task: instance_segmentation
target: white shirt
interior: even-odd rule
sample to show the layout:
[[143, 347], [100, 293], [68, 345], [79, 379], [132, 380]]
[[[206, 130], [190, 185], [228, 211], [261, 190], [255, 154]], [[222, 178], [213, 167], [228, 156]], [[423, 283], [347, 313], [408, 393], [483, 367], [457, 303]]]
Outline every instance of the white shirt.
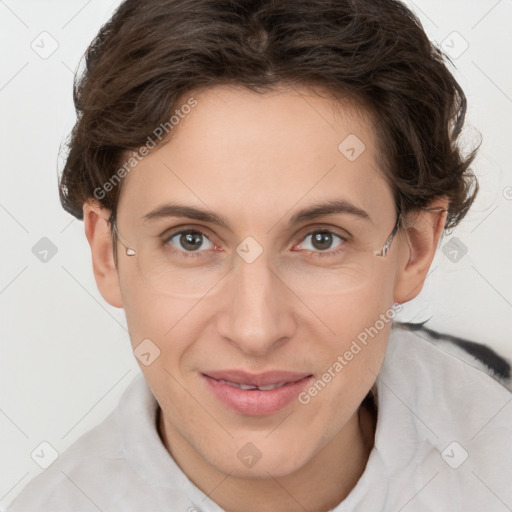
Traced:
[[[363, 474], [348, 496], [335, 508], [334, 512], [363, 511], [424, 512], [504, 512], [512, 510], [512, 394], [485, 372], [474, 367], [409, 331], [392, 329], [385, 359], [377, 380], [378, 415], [374, 446]], [[222, 512], [221, 508], [204, 495], [178, 467], [160, 440], [156, 424], [157, 403], [140, 373], [126, 389], [117, 407], [103, 422], [81, 437], [46, 470], [29, 482], [7, 510], [11, 512], [164, 512]]]

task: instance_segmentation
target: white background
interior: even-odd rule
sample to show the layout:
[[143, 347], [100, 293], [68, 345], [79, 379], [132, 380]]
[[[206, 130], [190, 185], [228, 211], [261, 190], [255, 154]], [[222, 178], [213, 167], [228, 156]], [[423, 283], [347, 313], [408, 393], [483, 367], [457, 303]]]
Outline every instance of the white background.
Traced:
[[[0, 338], [1, 342], [0, 385], [0, 509], [6, 506], [32, 477], [43, 471], [30, 455], [45, 440], [59, 453], [101, 420], [116, 406], [119, 396], [140, 370], [130, 348], [123, 312], [107, 305], [97, 291], [92, 272], [89, 248], [83, 232], [83, 224], [62, 211], [58, 198], [57, 178], [63, 162], [56, 157], [75, 120], [72, 99], [73, 74], [87, 46], [119, 2], [104, 0], [0, 0], [0, 135], [1, 153], [0, 222], [2, 237], [0, 275]], [[441, 242], [441, 248], [455, 236], [467, 249], [467, 254], [454, 263], [440, 250], [424, 292], [404, 311], [403, 320], [426, 320], [430, 327], [488, 344], [512, 360], [512, 152], [511, 148], [512, 86], [512, 0], [418, 0], [408, 3], [419, 16], [429, 36], [454, 56], [455, 74], [467, 94], [469, 104], [467, 140], [470, 148], [480, 131], [484, 140], [479, 158], [473, 166], [482, 188], [474, 208], [460, 227]], [[50, 238], [58, 252], [44, 264], [31, 251], [42, 237]], [[55, 53], [43, 59], [32, 47], [49, 52], [58, 43]]]

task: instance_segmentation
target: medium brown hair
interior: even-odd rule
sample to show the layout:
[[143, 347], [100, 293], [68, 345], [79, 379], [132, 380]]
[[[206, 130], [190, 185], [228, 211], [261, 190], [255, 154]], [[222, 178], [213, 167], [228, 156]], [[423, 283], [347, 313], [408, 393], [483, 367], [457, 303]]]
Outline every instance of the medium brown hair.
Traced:
[[[83, 218], [82, 205], [116, 173], [127, 151], [136, 151], [145, 144], [155, 128], [166, 123], [184, 95], [198, 88], [226, 84], [239, 84], [261, 94], [283, 84], [302, 86], [319, 85], [333, 93], [333, 97], [350, 96], [372, 114], [383, 161], [381, 166], [394, 192], [398, 208], [403, 213], [428, 207], [432, 200], [445, 196], [449, 201], [446, 228], [454, 227], [463, 218], [474, 199], [478, 186], [469, 168], [478, 148], [464, 157], [458, 143], [466, 113], [466, 96], [446, 65], [447, 57], [429, 41], [417, 17], [399, 1], [391, 0], [125, 0], [86, 50], [84, 71], [75, 79], [74, 94], [77, 120], [68, 142], [69, 152], [60, 180], [60, 199], [64, 209], [79, 219]], [[99, 202], [115, 216], [121, 188], [122, 182], [103, 196]]]

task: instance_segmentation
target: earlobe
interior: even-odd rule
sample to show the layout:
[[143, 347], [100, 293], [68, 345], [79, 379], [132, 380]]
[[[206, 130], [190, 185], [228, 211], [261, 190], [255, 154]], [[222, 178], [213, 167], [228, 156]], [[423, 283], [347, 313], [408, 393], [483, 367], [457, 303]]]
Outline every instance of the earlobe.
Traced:
[[109, 221], [109, 210], [105, 209], [95, 200], [91, 200], [83, 204], [83, 216], [85, 233], [91, 249], [94, 276], [99, 290], [103, 298], [111, 305], [115, 307], [122, 308], [123, 306], [118, 274], [114, 259], [114, 255], [111, 236], [111, 229]]
[[395, 282], [394, 295], [394, 301], [398, 303], [405, 303], [416, 297], [421, 291], [435, 255], [445, 226], [448, 202], [445, 198], [434, 201], [427, 209], [415, 212], [414, 217], [409, 217], [409, 224], [404, 228], [405, 232], [399, 237], [400, 243], [399, 268]]

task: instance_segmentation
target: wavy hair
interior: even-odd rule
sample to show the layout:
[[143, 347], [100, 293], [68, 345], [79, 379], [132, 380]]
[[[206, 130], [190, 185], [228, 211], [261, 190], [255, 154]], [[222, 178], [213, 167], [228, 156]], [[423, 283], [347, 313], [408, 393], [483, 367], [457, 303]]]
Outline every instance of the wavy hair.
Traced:
[[[126, 151], [135, 151], [146, 142], [155, 127], [167, 122], [183, 95], [197, 88], [226, 84], [240, 84], [256, 92], [264, 93], [281, 84], [311, 86], [318, 85], [331, 92], [333, 97], [351, 97], [372, 114], [382, 158], [382, 168], [394, 192], [397, 205], [402, 213], [428, 207], [432, 200], [444, 195], [449, 201], [446, 228], [455, 227], [467, 212], [478, 190], [478, 185], [470, 167], [478, 148], [464, 156], [458, 142], [466, 115], [466, 96], [448, 68], [448, 57], [428, 39], [417, 17], [401, 2], [394, 0], [125, 0], [103, 27], [86, 51], [84, 69], [75, 79], [73, 95], [78, 118], [67, 143], [69, 150], [59, 185], [60, 199], [64, 209], [79, 219], [83, 217], [83, 203], [116, 172]], [[101, 197], [101, 205], [110, 210], [114, 220], [122, 183]]]

